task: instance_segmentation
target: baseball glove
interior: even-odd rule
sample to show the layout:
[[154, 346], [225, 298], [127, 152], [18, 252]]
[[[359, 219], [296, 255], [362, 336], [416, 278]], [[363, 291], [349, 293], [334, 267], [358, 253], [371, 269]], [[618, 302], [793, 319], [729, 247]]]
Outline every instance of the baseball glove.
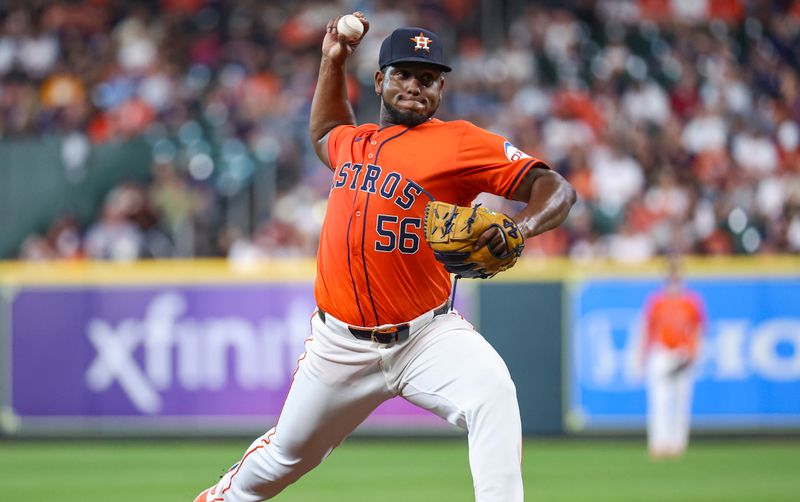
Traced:
[[[482, 207], [478, 204], [470, 208], [438, 201], [432, 201], [427, 204], [425, 212], [425, 238], [432, 249], [437, 260], [441, 262], [449, 272], [465, 278], [489, 278], [514, 265], [523, 250], [524, 242], [522, 234], [514, 221], [507, 215], [494, 212]], [[477, 250], [473, 249], [475, 243], [484, 232], [493, 227], [497, 228], [503, 238], [504, 248], [503, 253], [495, 254], [489, 245], [483, 246]]]

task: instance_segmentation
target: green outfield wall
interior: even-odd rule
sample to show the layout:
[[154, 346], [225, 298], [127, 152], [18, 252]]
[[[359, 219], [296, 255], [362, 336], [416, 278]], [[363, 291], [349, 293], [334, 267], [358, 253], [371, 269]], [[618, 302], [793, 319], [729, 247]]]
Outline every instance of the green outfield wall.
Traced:
[[76, 147], [69, 144], [70, 137], [51, 136], [42, 138], [7, 140], [0, 141], [0, 229], [0, 259], [9, 259], [17, 256], [20, 244], [32, 232], [44, 233], [52, 220], [58, 216], [69, 214], [73, 216], [82, 224], [90, 222], [110, 189], [125, 180], [145, 180], [149, 175], [152, 162], [151, 148], [144, 139], [88, 147], [84, 161], [74, 164], [64, 159], [69, 157], [67, 151]]
[[562, 403], [562, 344], [564, 328], [563, 323], [562, 298], [564, 287], [561, 282], [534, 282], [512, 283], [486, 281], [477, 287], [479, 329], [505, 360], [517, 388], [524, 433], [559, 434], [563, 432]]

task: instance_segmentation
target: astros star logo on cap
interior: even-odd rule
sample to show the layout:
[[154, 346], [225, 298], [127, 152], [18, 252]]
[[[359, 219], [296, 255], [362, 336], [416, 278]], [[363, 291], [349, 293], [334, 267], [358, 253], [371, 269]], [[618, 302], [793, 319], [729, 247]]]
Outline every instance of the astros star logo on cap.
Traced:
[[429, 45], [432, 40], [425, 36], [423, 32], [419, 32], [421, 33], [417, 36], [410, 38], [410, 40], [416, 43], [414, 48], [415, 52], [420, 49], [423, 49], [430, 52], [430, 48]]

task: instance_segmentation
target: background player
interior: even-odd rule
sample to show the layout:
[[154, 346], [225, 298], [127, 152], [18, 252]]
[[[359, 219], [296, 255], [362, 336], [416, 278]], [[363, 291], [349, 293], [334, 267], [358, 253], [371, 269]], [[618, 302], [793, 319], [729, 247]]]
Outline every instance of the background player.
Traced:
[[[256, 501], [272, 497], [319, 463], [382, 402], [398, 395], [467, 430], [476, 501], [523, 501], [520, 418], [514, 385], [502, 359], [465, 319], [449, 309], [450, 276], [423, 241], [422, 223], [427, 202], [434, 199], [466, 205], [484, 191], [527, 202], [527, 206], [513, 219], [525, 237], [533, 237], [562, 223], [576, 197], [571, 186], [542, 162], [516, 149], [507, 140], [464, 121], [444, 122], [432, 118], [440, 103], [448, 70], [437, 34], [421, 28], [402, 28], [394, 31], [381, 46], [375, 89], [381, 100], [380, 124], [355, 125], [355, 117], [346, 96], [345, 63], [360, 41], [347, 42], [336, 30], [337, 19], [330, 20], [323, 43], [319, 78], [312, 105], [309, 129], [318, 156], [334, 173], [319, 249], [315, 294], [319, 309], [312, 318], [310, 336], [276, 427], [255, 441], [242, 458], [216, 485], [197, 497], [198, 501]], [[495, 228], [481, 235], [474, 247], [487, 245], [499, 252], [505, 247], [502, 231]], [[387, 472], [396, 475], [403, 469], [387, 458]], [[363, 15], [357, 14], [367, 32], [369, 26]]]
[[646, 324], [646, 337], [644, 351], [647, 359], [648, 426], [648, 448], [652, 458], [676, 457], [682, 455], [687, 447], [690, 427], [691, 404], [694, 381], [694, 363], [698, 354], [698, 348], [705, 317], [702, 298], [684, 287], [680, 275], [680, 264], [677, 257], [672, 257], [668, 263], [668, 275], [663, 290], [653, 295], [648, 301], [645, 314]]

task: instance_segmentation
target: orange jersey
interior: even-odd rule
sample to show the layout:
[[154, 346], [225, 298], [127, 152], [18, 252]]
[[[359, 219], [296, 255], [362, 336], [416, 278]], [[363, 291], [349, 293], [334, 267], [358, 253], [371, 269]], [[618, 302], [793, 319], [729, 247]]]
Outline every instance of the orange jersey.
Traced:
[[450, 275], [435, 258], [424, 237], [423, 223], [425, 206], [432, 199], [467, 206], [480, 192], [488, 192], [510, 198], [528, 170], [536, 166], [546, 168], [544, 163], [521, 152], [503, 138], [464, 121], [447, 122], [433, 119], [412, 128], [397, 125], [381, 129], [375, 124], [337, 126], [328, 137], [328, 153], [334, 176], [319, 244], [315, 296], [320, 309], [347, 323], [358, 326], [375, 326], [406, 322], [444, 303], [450, 294]]
[[656, 342], [668, 348], [674, 349], [678, 348], [694, 350], [697, 344], [699, 334], [704, 322], [704, 316], [702, 302], [698, 296], [688, 291], [682, 291], [678, 293], [659, 292], [650, 299], [646, 314], [646, 320], [649, 342]]

